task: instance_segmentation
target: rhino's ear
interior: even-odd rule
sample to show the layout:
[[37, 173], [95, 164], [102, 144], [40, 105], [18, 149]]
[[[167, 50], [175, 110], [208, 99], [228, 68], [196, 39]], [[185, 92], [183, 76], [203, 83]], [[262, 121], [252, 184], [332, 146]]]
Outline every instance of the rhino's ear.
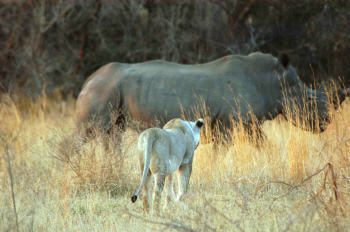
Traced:
[[326, 89], [324, 83], [321, 83], [317, 89], [317, 91], [322, 92], [326, 92]]
[[283, 52], [279, 54], [278, 60], [279, 64], [281, 64], [284, 68], [288, 68], [288, 65], [289, 67], [291, 61], [290, 56], [285, 52]]
[[201, 128], [204, 124], [204, 120], [203, 119], [199, 119], [200, 120], [197, 120], [195, 125], [197, 126], [195, 127]]

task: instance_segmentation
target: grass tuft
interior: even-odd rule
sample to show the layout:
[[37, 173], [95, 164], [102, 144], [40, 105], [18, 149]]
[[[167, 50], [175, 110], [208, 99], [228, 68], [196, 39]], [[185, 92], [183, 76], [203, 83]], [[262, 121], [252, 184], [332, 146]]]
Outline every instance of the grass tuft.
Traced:
[[[177, 230], [219, 231], [272, 230], [289, 230], [296, 231], [317, 230], [328, 231], [349, 229], [350, 147], [350, 123], [347, 117], [350, 113], [349, 99], [337, 111], [332, 111], [332, 122], [324, 133], [316, 134], [303, 130], [293, 124], [303, 124], [303, 118], [296, 122], [286, 121], [282, 116], [264, 123], [261, 128], [266, 137], [263, 143], [257, 133], [250, 138], [245, 131], [242, 122], [232, 122], [235, 126], [225, 134], [217, 132], [211, 137], [207, 137], [205, 141], [210, 141], [214, 138], [222, 142], [216, 144], [203, 142], [198, 147], [186, 202], [188, 210], [184, 211], [181, 206], [162, 211], [162, 217], [142, 217], [142, 202], [131, 203], [130, 198], [136, 191], [139, 185], [141, 172], [137, 158], [137, 141], [139, 132], [128, 127], [124, 134], [117, 128], [108, 137], [99, 131], [92, 131], [94, 139], [85, 142], [75, 133], [74, 116], [74, 99], [63, 101], [59, 98], [36, 99], [36, 101], [2, 95], [0, 106], [0, 135], [1, 139], [0, 154], [0, 197], [5, 200], [0, 201], [0, 231], [7, 231], [17, 227], [13, 212], [11, 181], [8, 174], [6, 154], [10, 157], [13, 180], [13, 192], [15, 196], [19, 230], [67, 230], [71, 231], [84, 230], [112, 231]], [[208, 124], [208, 113], [199, 111], [199, 116], [203, 116]], [[6, 153], [6, 144], [13, 140], [11, 145]], [[211, 128], [205, 127], [206, 132], [210, 132]], [[254, 122], [253, 128], [259, 125]]]

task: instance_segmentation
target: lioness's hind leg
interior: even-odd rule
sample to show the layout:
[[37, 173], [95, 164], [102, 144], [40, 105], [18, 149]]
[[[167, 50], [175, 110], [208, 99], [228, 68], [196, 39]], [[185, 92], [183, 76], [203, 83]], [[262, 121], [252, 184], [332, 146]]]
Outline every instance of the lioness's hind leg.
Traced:
[[152, 174], [150, 170], [149, 169], [147, 176], [146, 182], [142, 189], [142, 194], [143, 206], [143, 210], [145, 214], [149, 213], [151, 206], [151, 200], [150, 193], [152, 178]]
[[171, 174], [172, 175], [168, 175], [165, 180], [165, 184], [166, 200], [166, 205], [163, 207], [165, 208], [169, 206], [170, 202], [175, 201], [175, 196], [173, 186], [173, 175]]
[[153, 198], [153, 208], [156, 214], [159, 215], [159, 203], [161, 198], [161, 194], [163, 190], [166, 174], [165, 176], [165, 172], [161, 172], [156, 174], [155, 175], [155, 188]]

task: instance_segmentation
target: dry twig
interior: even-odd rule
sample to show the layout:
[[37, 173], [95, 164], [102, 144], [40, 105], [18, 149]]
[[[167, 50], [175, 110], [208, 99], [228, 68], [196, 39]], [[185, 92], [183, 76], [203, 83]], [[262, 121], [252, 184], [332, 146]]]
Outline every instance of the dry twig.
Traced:
[[295, 189], [299, 188], [300, 186], [314, 177], [320, 173], [325, 170], [325, 175], [324, 179], [323, 186], [316, 194], [313, 198], [313, 199], [318, 195], [325, 189], [326, 185], [326, 180], [329, 173], [330, 171], [332, 187], [335, 197], [336, 201], [338, 201], [339, 195], [336, 179], [333, 168], [332, 164], [328, 163], [326, 165], [316, 172], [307, 178], [302, 181], [297, 185], [294, 186], [290, 184], [286, 183], [282, 181], [269, 181], [262, 184], [257, 184], [252, 181], [248, 179], [242, 179], [235, 181], [225, 181], [235, 184], [239, 182], [247, 182], [252, 184], [256, 186], [256, 189], [254, 194], [254, 198], [255, 198], [259, 189], [266, 185], [274, 183], [277, 184], [282, 184], [291, 187], [291, 189], [285, 194], [281, 196], [274, 198], [270, 205], [270, 208], [275, 201], [288, 195]]
[[16, 204], [14, 190], [14, 183], [12, 171], [11, 167], [9, 151], [9, 144], [6, 144], [6, 152], [8, 167], [9, 177], [10, 175], [11, 190], [12, 198], [13, 202], [14, 212], [16, 223], [16, 228], [17, 232], [19, 231], [18, 217], [17, 215]]
[[183, 231], [190, 231], [192, 232], [197, 230], [195, 230], [190, 228], [177, 221], [178, 222], [174, 222], [172, 219], [173, 223], [167, 222], [161, 222], [147, 219], [143, 217], [133, 214], [129, 212], [125, 213], [136, 218], [143, 220], [144, 222], [153, 224], [158, 225], [162, 225], [166, 227], [163, 229], [170, 228]]

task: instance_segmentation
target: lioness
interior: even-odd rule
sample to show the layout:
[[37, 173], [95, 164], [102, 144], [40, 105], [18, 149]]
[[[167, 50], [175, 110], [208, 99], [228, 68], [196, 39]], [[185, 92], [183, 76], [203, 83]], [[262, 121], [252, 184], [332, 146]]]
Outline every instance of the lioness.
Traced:
[[204, 123], [204, 119], [200, 119], [195, 122], [188, 121], [184, 121], [180, 119], [172, 119], [162, 129], [158, 128], [150, 128], [141, 133], [138, 141], [138, 145], [140, 164], [143, 171], [141, 183], [137, 192], [131, 199], [135, 203], [142, 189], [143, 197], [143, 205], [144, 211], [148, 212], [151, 207], [150, 198], [151, 176], [154, 175], [155, 181], [155, 189], [153, 197], [153, 208], [159, 215], [159, 202], [165, 182], [165, 189], [167, 197], [167, 204], [174, 199], [174, 195], [172, 175], [178, 169], [178, 182], [179, 190], [177, 198], [178, 201], [183, 201], [189, 181], [192, 169], [192, 165], [194, 154], [198, 145], [200, 138], [201, 129]]

